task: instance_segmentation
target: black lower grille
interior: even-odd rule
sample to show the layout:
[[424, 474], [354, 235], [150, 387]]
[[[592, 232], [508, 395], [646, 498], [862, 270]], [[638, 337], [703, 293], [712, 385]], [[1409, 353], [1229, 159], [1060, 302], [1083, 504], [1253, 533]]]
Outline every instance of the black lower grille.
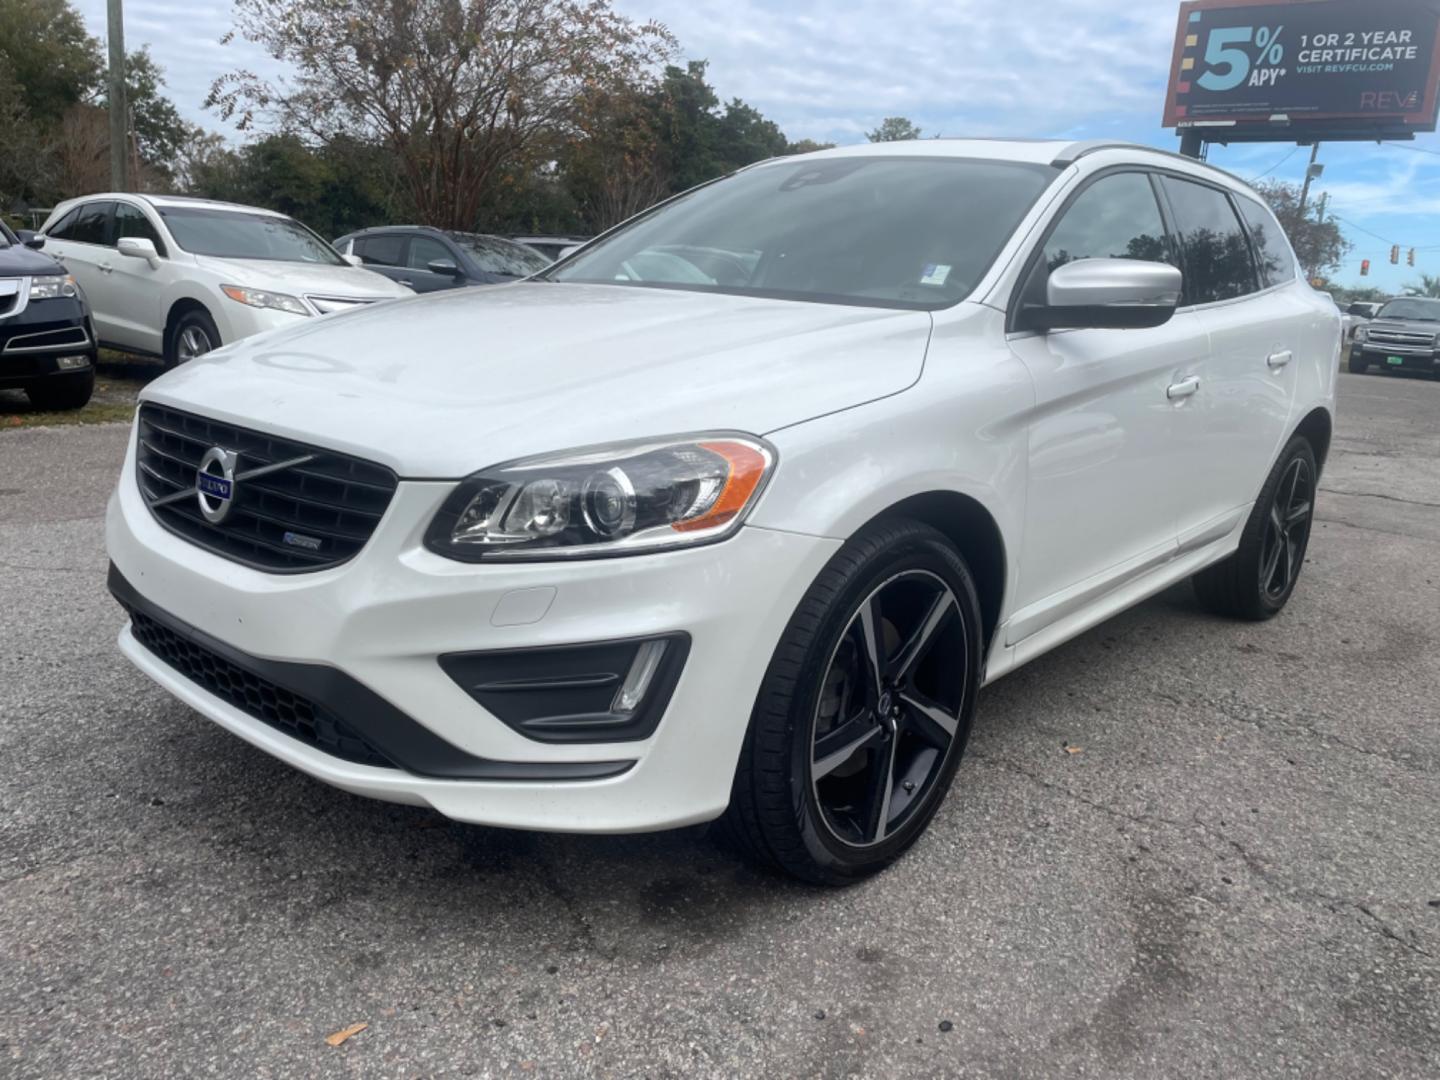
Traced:
[[339, 758], [364, 765], [394, 768], [391, 761], [321, 706], [236, 665], [195, 642], [185, 638], [136, 609], [128, 607], [134, 638], [160, 659], [210, 693], [289, 736]]
[[[147, 403], [140, 409], [137, 454], [137, 480], [154, 516], [169, 530], [202, 547], [237, 562], [273, 572], [290, 573], [319, 570], [347, 561], [360, 551], [378, 526], [399, 482], [393, 472], [379, 464]], [[195, 491], [197, 474], [208, 451], [216, 448], [233, 454], [233, 481], [222, 521], [207, 519]], [[221, 499], [212, 496], [211, 507], [221, 507]]]

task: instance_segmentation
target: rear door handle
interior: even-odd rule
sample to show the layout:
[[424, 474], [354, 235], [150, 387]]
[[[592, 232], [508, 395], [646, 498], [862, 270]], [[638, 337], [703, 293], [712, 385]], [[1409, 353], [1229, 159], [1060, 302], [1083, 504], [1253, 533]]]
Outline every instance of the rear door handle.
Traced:
[[1267, 357], [1267, 366], [1273, 370], [1277, 370], [1282, 369], [1290, 363], [1293, 357], [1293, 353], [1290, 349], [1273, 353]]
[[397, 279], [397, 283], [403, 286], [409, 287], [413, 287], [413, 281], [406, 279]]
[[1198, 376], [1191, 376], [1167, 387], [1167, 398], [1173, 401], [1187, 398], [1198, 392], [1201, 384]]

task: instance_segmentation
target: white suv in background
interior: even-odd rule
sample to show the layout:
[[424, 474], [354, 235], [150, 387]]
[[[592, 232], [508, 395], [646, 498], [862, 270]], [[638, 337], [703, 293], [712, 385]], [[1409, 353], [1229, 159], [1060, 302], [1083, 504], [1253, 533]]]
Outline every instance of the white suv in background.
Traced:
[[170, 367], [236, 340], [314, 316], [382, 300], [413, 295], [412, 291], [343, 259], [328, 243], [294, 219], [263, 209], [174, 196], [101, 193], [57, 205], [43, 228], [49, 254], [61, 259], [79, 283], [90, 304], [99, 344], [126, 351], [161, 356]]
[[131, 616], [119, 643], [130, 660], [184, 703], [292, 766], [354, 793], [432, 807], [458, 820], [519, 828], [611, 832], [667, 828], [719, 818], [754, 856], [812, 881], [845, 882], [885, 867], [922, 833], [952, 783], [983, 685], [1187, 577], [1206, 610], [1259, 621], [1282, 611], [1301, 573], [1331, 429], [1340, 341], [1338, 311], [1302, 279], [1278, 222], [1251, 188], [1220, 170], [1151, 149], [1117, 144], [929, 140], [848, 147], [761, 163], [657, 206], [525, 283], [450, 291], [233, 346], [148, 385], [108, 521], [111, 589]]

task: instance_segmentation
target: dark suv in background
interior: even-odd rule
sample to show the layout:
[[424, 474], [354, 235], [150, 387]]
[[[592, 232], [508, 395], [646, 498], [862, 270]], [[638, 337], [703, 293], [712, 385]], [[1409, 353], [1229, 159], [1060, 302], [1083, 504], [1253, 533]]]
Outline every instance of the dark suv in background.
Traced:
[[74, 279], [58, 261], [38, 251], [45, 239], [27, 230], [17, 235], [0, 221], [0, 389], [24, 389], [32, 404], [39, 410], [77, 409], [85, 405], [93, 393], [96, 347], [88, 307]]
[[548, 267], [551, 261], [525, 245], [501, 237], [420, 226], [393, 226], [364, 229], [336, 239], [333, 246], [344, 256], [357, 256], [365, 267], [422, 293], [461, 286], [498, 284], [526, 278]]
[[1364, 373], [1374, 364], [1386, 369], [1418, 370], [1440, 377], [1440, 300], [1420, 297], [1403, 297], [1389, 300], [1368, 324], [1357, 327], [1349, 346], [1349, 370], [1353, 373]]

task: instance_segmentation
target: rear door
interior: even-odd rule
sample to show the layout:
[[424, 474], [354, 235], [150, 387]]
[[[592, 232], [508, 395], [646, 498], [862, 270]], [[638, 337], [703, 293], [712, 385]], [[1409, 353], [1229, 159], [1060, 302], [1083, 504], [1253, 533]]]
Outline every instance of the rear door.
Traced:
[[[1177, 413], [1190, 407], [1183, 390], [1207, 352], [1205, 329], [1196, 313], [1181, 311], [1163, 326], [1149, 329], [1089, 329], [1012, 333], [1008, 343], [1032, 376], [1037, 397], [1030, 435], [1029, 488], [1016, 610], [1008, 643], [1014, 644], [1174, 557], [1178, 500], [1184, 481], [1174, 436]], [[1174, 263], [1176, 257], [1149, 173], [1125, 168], [1101, 174], [1072, 197], [1034, 256], [1016, 299], [1042, 298], [1050, 272], [1068, 262], [1086, 258], [1130, 258]]]
[[48, 234], [47, 251], [59, 259], [75, 277], [89, 303], [97, 336], [104, 342], [116, 342], [115, 329], [116, 303], [108, 282], [117, 255], [114, 249], [113, 230], [114, 203], [109, 201], [92, 201], [81, 204], [77, 211], [58, 222], [54, 232]]
[[1181, 303], [1190, 305], [1209, 333], [1210, 353], [1197, 372], [1202, 383], [1190, 409], [1178, 416], [1177, 447], [1182, 459], [1178, 538], [1182, 550], [1201, 547], [1228, 534], [1242, 520], [1256, 498], [1288, 428], [1305, 329], [1313, 320], [1314, 300], [1300, 292], [1310, 287], [1297, 279], [1289, 248], [1269, 212], [1255, 204], [1250, 215], [1262, 227], [1256, 232], [1244, 225], [1233, 193], [1197, 180], [1167, 174], [1160, 181], [1182, 246], [1186, 293]]

